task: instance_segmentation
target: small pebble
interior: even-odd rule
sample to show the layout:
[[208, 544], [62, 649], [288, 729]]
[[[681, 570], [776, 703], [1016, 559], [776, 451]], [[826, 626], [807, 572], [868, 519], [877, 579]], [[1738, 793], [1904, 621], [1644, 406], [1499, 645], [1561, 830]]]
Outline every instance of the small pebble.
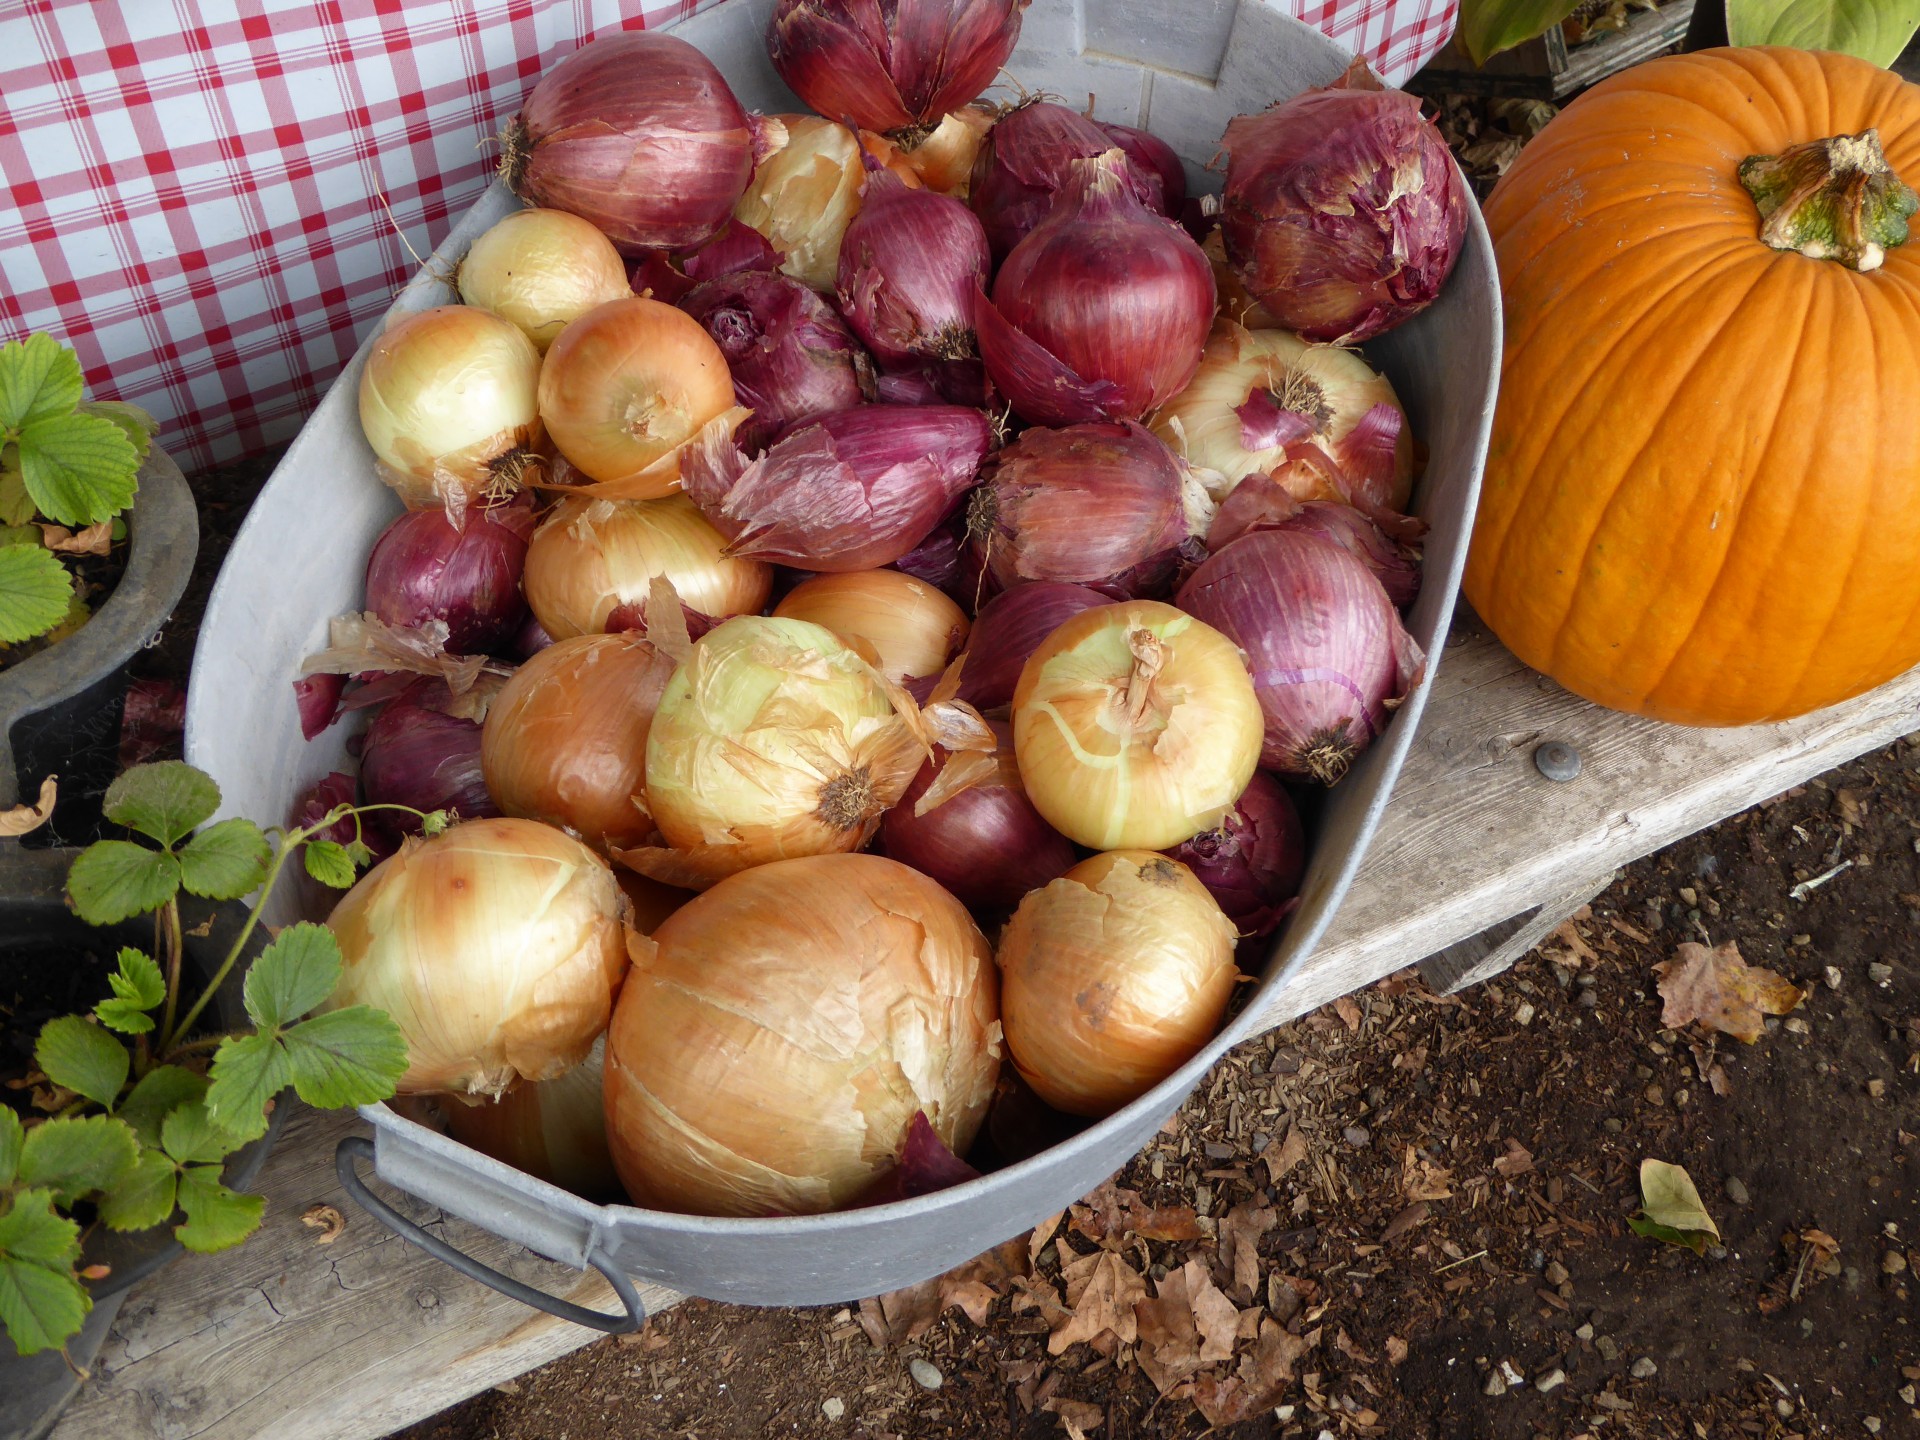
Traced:
[[1546, 1267], [1547, 1258], [1543, 1250], [1536, 1249], [1531, 1252], [1529, 1259], [1530, 1268], [1536, 1271], [1542, 1271]]
[[1209, 1158], [1219, 1160], [1230, 1159], [1236, 1154], [1233, 1146], [1218, 1142], [1206, 1142], [1203, 1147], [1205, 1153]]
[[1555, 1261], [1547, 1264], [1544, 1268], [1544, 1276], [1548, 1283], [1556, 1286], [1566, 1283], [1569, 1278], [1569, 1272], [1560, 1262]]
[[1648, 1379], [1657, 1374], [1658, 1368], [1656, 1362], [1649, 1357], [1643, 1356], [1633, 1362], [1630, 1368], [1630, 1375], [1635, 1379]]
[[822, 1410], [827, 1419], [831, 1421], [838, 1421], [844, 1416], [846, 1407], [843, 1401], [837, 1396], [826, 1399], [822, 1404]]
[[1774, 1408], [1777, 1415], [1783, 1419], [1790, 1419], [1794, 1412], [1791, 1402], [1784, 1398], [1774, 1401]]
[[1540, 1393], [1549, 1393], [1565, 1383], [1567, 1377], [1563, 1369], [1557, 1366], [1550, 1369], [1535, 1379], [1534, 1386]]
[[1875, 962], [1868, 965], [1868, 974], [1870, 981], [1876, 985], [1884, 988], [1890, 985], [1893, 973], [1892, 965]]
[[1804, 1035], [1811, 1034], [1811, 1025], [1805, 1020], [1796, 1016], [1786, 1020], [1785, 1027], [1789, 1033]]
[[1843, 980], [1843, 973], [1839, 967], [1830, 965], [1824, 968], [1824, 975], [1827, 986], [1830, 990], [1837, 991], [1841, 988]]
[[1864, 1288], [1865, 1278], [1863, 1272], [1856, 1266], [1845, 1266], [1843, 1272], [1843, 1280], [1845, 1287], [1849, 1293], [1858, 1293]]
[[1519, 1025], [1528, 1026], [1536, 1013], [1534, 1005], [1529, 1001], [1522, 1001], [1516, 1009], [1514, 1018]]
[[1624, 1125], [1620, 1119], [1613, 1117], [1608, 1117], [1603, 1122], [1603, 1127], [1608, 1133], [1617, 1134], [1622, 1132]]
[[1370, 1131], [1366, 1127], [1355, 1125], [1346, 1127], [1342, 1133], [1347, 1143], [1356, 1148], [1364, 1148], [1370, 1143], [1371, 1137]]
[[1896, 1393], [1903, 1403], [1911, 1407], [1920, 1402], [1920, 1394], [1917, 1394], [1915, 1385], [1909, 1383], [1899, 1389]]
[[1581, 989], [1576, 998], [1576, 1005], [1581, 1008], [1590, 1009], [1596, 1009], [1599, 1002], [1596, 990], [1590, 989]]
[[1878, 1099], [1883, 1098], [1886, 1092], [1886, 1081], [1876, 1078], [1866, 1081], [1865, 1089], [1870, 1098]]
[[1635, 1068], [1635, 1077], [1643, 1082], [1653, 1079], [1654, 1072], [1650, 1067], [1644, 1064], [1637, 1064]]
[[1649, 1085], [1644, 1092], [1644, 1097], [1649, 1104], [1659, 1106], [1664, 1103], [1665, 1097], [1663, 1089], [1658, 1085]]
[[1591, 1322], [1585, 1322], [1574, 1331], [1577, 1338], [1583, 1341], [1590, 1341], [1594, 1338], [1595, 1330]]
[[1596, 1349], [1604, 1360], [1610, 1363], [1618, 1358], [1619, 1348], [1617, 1343], [1612, 1336], [1601, 1334], [1595, 1340]]
[[1908, 1268], [1906, 1256], [1900, 1250], [1889, 1250], [1883, 1254], [1881, 1265], [1882, 1272], [1888, 1275], [1897, 1275], [1905, 1272]]
[[1688, 906], [1696, 906], [1699, 902], [1697, 891], [1691, 886], [1681, 886], [1677, 892], [1681, 900]]
[[1673, 1102], [1676, 1107], [1683, 1108], [1690, 1102], [1690, 1090], [1684, 1086], [1674, 1092]]
[[1876, 1435], [1880, 1433], [1882, 1422], [1878, 1416], [1868, 1416], [1863, 1418], [1862, 1424], [1868, 1433]]
[[1724, 1183], [1724, 1190], [1728, 1199], [1737, 1206], [1747, 1206], [1750, 1202], [1750, 1193], [1745, 1182], [1736, 1176], [1728, 1176]]
[[1585, 989], [1593, 989], [1597, 984], [1597, 977], [1590, 973], [1583, 972], [1576, 977], [1575, 983], [1579, 987]]
[[1487, 1396], [1494, 1397], [1504, 1396], [1508, 1390], [1508, 1384], [1500, 1370], [1496, 1369], [1489, 1376], [1482, 1392]]
[[1721, 1261], [1726, 1259], [1729, 1253], [1723, 1245], [1714, 1244], [1709, 1246], [1706, 1252], [1707, 1258], [1714, 1261]]
[[909, 1372], [915, 1383], [928, 1390], [936, 1390], [942, 1385], [944, 1376], [937, 1367], [924, 1358], [916, 1357], [910, 1362]]

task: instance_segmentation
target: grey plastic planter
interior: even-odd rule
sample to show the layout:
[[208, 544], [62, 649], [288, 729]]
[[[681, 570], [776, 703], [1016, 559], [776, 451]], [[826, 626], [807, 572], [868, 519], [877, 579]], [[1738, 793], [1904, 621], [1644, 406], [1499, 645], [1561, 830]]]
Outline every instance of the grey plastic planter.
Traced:
[[[820, 1217], [756, 1220], [714, 1219], [589, 1203], [474, 1152], [381, 1106], [366, 1107], [380, 1179], [550, 1257], [720, 1300], [780, 1305], [834, 1302], [884, 1291], [939, 1273], [1057, 1210], [1127, 1162], [1225, 1049], [1246, 1036], [1324, 932], [1357, 869], [1415, 732], [1453, 609], [1490, 426], [1500, 347], [1499, 305], [1491, 244], [1475, 210], [1464, 255], [1441, 300], [1416, 320], [1368, 349], [1393, 380], [1431, 457], [1414, 506], [1430, 524], [1424, 587], [1408, 623], [1431, 658], [1428, 673], [1381, 739], [1328, 798], [1300, 909], [1270, 955], [1248, 1008], [1195, 1060], [1128, 1108], [1035, 1157], [957, 1188], [907, 1202]], [[302, 787], [339, 764], [344, 737], [303, 744], [288, 686], [301, 656], [319, 647], [329, 615], [358, 608], [364, 555], [397, 506], [376, 479], [355, 412], [360, 357], [342, 375], [269, 482], [226, 562], [204, 624], [186, 722], [188, 757], [217, 775], [234, 813], [280, 817]], [[1072, 98], [1095, 94], [1102, 118], [1149, 127], [1180, 152], [1196, 190], [1219, 188], [1206, 169], [1227, 120], [1338, 76], [1350, 57], [1321, 35], [1258, 0], [1216, 0], [1172, 7], [1159, 0], [1034, 0], [1008, 71], [1027, 87]], [[772, 0], [731, 0], [674, 28], [710, 55], [747, 106], [773, 113], [799, 107], [769, 67], [762, 38]], [[395, 304], [397, 313], [453, 300], [443, 281], [472, 240], [517, 204], [496, 185], [459, 224]], [[606, 1317], [606, 1329], [636, 1323], [629, 1317]]]

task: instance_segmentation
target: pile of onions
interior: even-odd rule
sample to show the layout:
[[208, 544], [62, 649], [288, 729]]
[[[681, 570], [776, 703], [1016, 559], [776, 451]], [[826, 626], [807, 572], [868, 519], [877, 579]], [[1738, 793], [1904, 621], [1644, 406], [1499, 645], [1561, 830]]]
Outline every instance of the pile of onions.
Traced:
[[788, 425], [861, 404], [871, 390], [871, 365], [850, 329], [828, 302], [800, 281], [771, 271], [742, 270], [700, 283], [678, 303], [713, 339], [727, 362], [738, 402], [754, 412], [735, 432], [735, 440], [751, 453], [765, 447]]
[[996, 120], [996, 108], [989, 104], [971, 104], [949, 112], [932, 131], [905, 151], [904, 157], [926, 188], [962, 200], [968, 199], [971, 175], [978, 156]]
[[1351, 350], [1309, 343], [1282, 329], [1249, 330], [1225, 318], [1215, 324], [1197, 372], [1182, 391], [1153, 414], [1151, 430], [1200, 472], [1217, 499], [1250, 474], [1270, 472], [1286, 460], [1288, 446], [1308, 441], [1326, 452], [1352, 484], [1363, 486], [1379, 505], [1404, 510], [1413, 477], [1413, 452], [1403, 410], [1391, 384]]
[[818, 624], [847, 639], [859, 639], [873, 646], [881, 673], [896, 682], [939, 674], [966, 639], [970, 623], [961, 607], [937, 588], [893, 569], [816, 576], [801, 583], [775, 606], [774, 615]]
[[982, 1124], [1000, 1066], [997, 989], [991, 948], [960, 904], [931, 881], [902, 865], [876, 856], [834, 855], [777, 862], [731, 877], [682, 908], [635, 948], [635, 961], [608, 1034], [605, 1098], [613, 1161], [636, 1204], [702, 1214], [756, 1216], [818, 1213], [854, 1203], [895, 1163], [917, 1112], [952, 1152], [965, 1152]]
[[470, 1103], [441, 1099], [435, 1107], [440, 1125], [451, 1138], [524, 1172], [597, 1202], [619, 1200], [621, 1192], [608, 1144], [604, 1114], [604, 1040], [596, 1041], [586, 1060], [553, 1080], [516, 1086], [496, 1099]]
[[561, 210], [529, 209], [510, 214], [475, 240], [458, 267], [457, 286], [463, 302], [491, 312], [517, 325], [543, 353], [568, 323], [603, 303], [631, 295], [625, 262], [605, 235], [587, 220]]
[[646, 739], [654, 712], [676, 663], [639, 634], [580, 635], [554, 644], [527, 661], [495, 696], [486, 719], [480, 756], [487, 787], [503, 813], [559, 826], [598, 846], [633, 846], [645, 840], [653, 827], [644, 807]]
[[1404, 321], [1434, 301], [1461, 251], [1468, 212], [1464, 184], [1440, 133], [1421, 113], [1419, 98], [1400, 90], [1382, 90], [1359, 60], [1342, 80], [1230, 122], [1221, 143], [1228, 156], [1221, 226], [1227, 256], [1252, 297], [1283, 324], [1312, 340], [1356, 344]]
[[982, 411], [960, 406], [866, 406], [826, 415], [787, 433], [761, 456], [750, 459], [726, 437], [710, 432], [686, 453], [684, 481], [688, 494], [730, 543], [727, 553], [817, 571], [846, 572], [884, 567], [913, 550], [950, 511], [955, 501], [969, 488], [993, 442], [992, 423]]
[[1223, 633], [1248, 656], [1265, 725], [1260, 760], [1267, 769], [1335, 783], [1385, 726], [1389, 712], [1416, 682], [1425, 660], [1377, 577], [1348, 551], [1316, 535], [1298, 531], [1256, 530], [1233, 541], [1204, 562], [1179, 591], [1178, 604]]
[[1167, 852], [1185, 865], [1208, 890], [1243, 936], [1266, 936], [1293, 909], [1306, 866], [1306, 842], [1298, 811], [1283, 786], [1266, 773], [1257, 772], [1246, 790], [1217, 825]]
[[391, 625], [415, 626], [438, 619], [448, 626], [447, 649], [460, 654], [491, 652], [509, 642], [527, 616], [520, 583], [535, 517], [530, 505], [513, 502], [468, 512], [457, 528], [443, 509], [412, 510], [391, 523], [373, 545], [366, 572], [366, 607]]
[[653, 577], [665, 576], [687, 609], [705, 620], [758, 612], [765, 604], [773, 582], [770, 567], [757, 561], [726, 555], [724, 539], [685, 495], [675, 495], [658, 501], [602, 500], [580, 496], [564, 498], [549, 513], [530, 541], [524, 573], [525, 596], [544, 631], [555, 640], [617, 629], [632, 629], [642, 623]]
[[1013, 586], [982, 605], [972, 626], [961, 672], [957, 697], [984, 712], [1011, 705], [1021, 671], [1029, 657], [1062, 623], [1085, 610], [1110, 604], [1112, 597], [1083, 585], [1044, 581]]
[[1174, 219], [1180, 219], [1188, 197], [1185, 169], [1177, 154], [1167, 142], [1140, 128], [1104, 122], [1095, 122], [1113, 144], [1125, 152], [1137, 176], [1153, 176], [1160, 186], [1157, 202], [1149, 197], [1143, 197], [1158, 212]]
[[611, 498], [655, 499], [672, 493], [680, 484], [680, 453], [707, 424], [735, 409], [735, 394], [725, 357], [700, 322], [675, 307], [637, 295], [604, 304], [568, 325], [550, 347], [538, 380], [539, 419], [567, 461], [598, 484], [594, 492]]
[[1092, 159], [1072, 161], [1072, 174], [1046, 218], [1014, 248], [996, 275], [991, 302], [977, 294], [974, 319], [988, 375], [1022, 417], [1036, 424], [1061, 425], [1104, 418], [1136, 418], [1183, 390], [1200, 363], [1216, 303], [1211, 268], [1197, 245], [1180, 226], [1146, 209], [1132, 191], [1124, 152], [1114, 149]]
[[823, 4], [818, 0], [777, 0], [767, 31], [767, 49], [777, 72], [803, 101], [824, 116], [846, 117], [861, 127], [883, 131], [929, 126], [975, 99], [993, 82], [1016, 45], [1028, 0], [895, 0], [889, 4]]
[[842, 237], [860, 208], [864, 179], [863, 154], [871, 155], [911, 185], [920, 184], [917, 176], [888, 139], [864, 130], [857, 135], [838, 121], [815, 116], [784, 116], [787, 145], [760, 165], [734, 210], [738, 219], [764, 236], [781, 258], [780, 269], [820, 291], [830, 293], [834, 286]]
[[973, 591], [963, 580], [962, 563], [965, 541], [964, 500], [955, 506], [954, 512], [938, 523], [919, 544], [893, 562], [893, 568], [937, 588], [968, 605], [973, 603]]
[[607, 863], [578, 841], [535, 821], [498, 818], [472, 820], [409, 847], [374, 868], [338, 902], [327, 922], [338, 940], [345, 966], [330, 1005], [370, 1004], [390, 1014], [407, 1042], [409, 1065], [397, 1088], [402, 1094], [437, 1091], [497, 1095], [519, 1082], [552, 1080], [583, 1061], [608, 1023], [628, 962], [627, 904]]
[[538, 395], [542, 364], [540, 353], [519, 327], [482, 309], [452, 304], [398, 318], [375, 340], [359, 380], [358, 404], [361, 426], [387, 480], [412, 509], [443, 503], [457, 517], [471, 496], [513, 489], [541, 432]]
[[988, 476], [969, 501], [969, 545], [974, 561], [996, 587], [1040, 580], [1095, 584], [1124, 597], [1167, 593], [1183, 553], [1205, 532], [1212, 518], [1209, 504], [1169, 449], [1136, 422], [1083, 423], [1056, 430], [1030, 428], [993, 458]]
[[756, 159], [780, 142], [780, 127], [746, 114], [715, 66], [693, 44], [655, 31], [623, 31], [598, 37], [564, 58], [545, 73], [507, 133], [500, 174], [525, 202], [582, 215], [624, 252], [698, 245], [722, 226], [752, 176]]
[[1420, 553], [1416, 541], [1426, 526], [1410, 516], [1380, 516], [1395, 528], [1391, 539], [1379, 523], [1351, 505], [1329, 500], [1296, 501], [1281, 480], [1257, 474], [1242, 481], [1222, 503], [1206, 538], [1209, 550], [1220, 550], [1243, 534], [1259, 529], [1293, 530], [1313, 534], [1341, 546], [1373, 571], [1396, 608], [1404, 610], [1417, 597], [1420, 581]]
[[[449, 700], [444, 685], [420, 679], [381, 708], [366, 731], [361, 752], [360, 784], [366, 803], [402, 805], [426, 813], [444, 809], [464, 820], [500, 815], [485, 781], [481, 759], [482, 726], [471, 719], [446, 713], [435, 702]], [[376, 812], [366, 822], [377, 833], [394, 838], [419, 832], [419, 821], [400, 812]]]
[[1261, 710], [1244, 658], [1228, 636], [1172, 606], [1152, 601], [1133, 601], [1086, 610], [1058, 627], [1023, 666], [1012, 710], [1017, 760], [1029, 797], [1042, 816], [1069, 839], [1094, 849], [1169, 848], [1215, 826], [1246, 788], [1261, 757]]
[[1217, 225], [1207, 233], [1202, 243], [1202, 249], [1215, 273], [1218, 315], [1252, 330], [1287, 328], [1251, 296], [1228, 260], [1221, 232]]
[[[1010, 111], [996, 122], [980, 146], [971, 177], [968, 201], [982, 223], [996, 263], [1003, 261], [1017, 244], [1049, 215], [1056, 199], [1074, 177], [1074, 162], [1091, 159], [1128, 144], [1105, 127], [1063, 105], [1037, 100]], [[1133, 165], [1130, 155], [1122, 172], [1141, 204], [1168, 215], [1159, 174]]]
[[702, 889], [724, 876], [777, 859], [857, 850], [871, 838], [883, 812], [897, 802], [928, 752], [918, 711], [904, 691], [886, 681], [855, 649], [822, 626], [786, 618], [740, 616], [706, 633], [674, 673], [654, 713], [645, 756], [647, 799], [660, 834], [670, 847], [619, 851], [622, 862], [659, 881]]
[[900, 366], [931, 360], [957, 360], [978, 354], [971, 314], [974, 295], [989, 279], [990, 262], [986, 238], [977, 219], [959, 200], [923, 189], [911, 189], [886, 169], [875, 165], [868, 174], [860, 212], [847, 228], [839, 251], [836, 296], [849, 325], [883, 365]]
[[1235, 928], [1187, 867], [1151, 851], [1121, 850], [1092, 857], [1023, 900], [1002, 935], [997, 953], [1002, 979], [1002, 1011], [1008, 1049], [1018, 1073], [1048, 1104], [1071, 1114], [1100, 1118], [1136, 1099], [1192, 1058], [1217, 1031], [1238, 978], [1233, 959]]
[[887, 855], [935, 879], [974, 912], [988, 914], [1009, 911], [1030, 891], [1066, 872], [1076, 861], [1074, 846], [1044, 821], [1025, 794], [1014, 753], [1010, 726], [992, 721], [997, 747], [991, 752], [937, 750], [882, 822], [881, 842]]

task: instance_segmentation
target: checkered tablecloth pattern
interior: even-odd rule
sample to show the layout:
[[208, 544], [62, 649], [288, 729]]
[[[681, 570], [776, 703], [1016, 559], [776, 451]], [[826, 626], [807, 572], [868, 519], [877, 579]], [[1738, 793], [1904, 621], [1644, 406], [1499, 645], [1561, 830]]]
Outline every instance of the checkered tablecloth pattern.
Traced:
[[[189, 471], [233, 459], [292, 434], [416, 264], [407, 244], [424, 255], [489, 182], [489, 140], [547, 66], [596, 33], [672, 23], [713, 0], [173, 0], [0, 0], [0, 340], [46, 330], [77, 349], [93, 396], [137, 402], [162, 420], [162, 441]], [[1286, 0], [1295, 14], [1368, 57], [1395, 84], [1447, 43], [1457, 0]]]

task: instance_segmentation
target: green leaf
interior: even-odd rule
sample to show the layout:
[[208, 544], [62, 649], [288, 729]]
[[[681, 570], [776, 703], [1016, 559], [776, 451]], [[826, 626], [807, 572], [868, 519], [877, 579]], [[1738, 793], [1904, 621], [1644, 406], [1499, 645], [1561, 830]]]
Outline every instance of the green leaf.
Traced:
[[386, 1012], [367, 1006], [352, 1006], [311, 1017], [283, 1034], [292, 1082], [301, 1099], [318, 1108], [341, 1108], [368, 1104], [391, 1097], [407, 1067], [407, 1047], [400, 1029]]
[[71, 412], [83, 397], [83, 377], [77, 355], [45, 333], [29, 335], [25, 341], [0, 345], [0, 427], [11, 431], [33, 422]]
[[139, 765], [124, 772], [108, 787], [102, 809], [109, 820], [150, 837], [162, 846], [171, 847], [216, 813], [222, 800], [218, 786], [209, 775], [184, 762], [167, 760]]
[[203, 1100], [208, 1088], [208, 1080], [178, 1065], [161, 1065], [150, 1071], [136, 1083], [116, 1112], [133, 1129], [143, 1145], [156, 1146], [161, 1143], [163, 1123], [168, 1115], [183, 1105]]
[[242, 996], [247, 1012], [263, 1030], [287, 1025], [324, 1002], [333, 992], [343, 968], [337, 940], [327, 927], [307, 921], [286, 928], [266, 947], [247, 971]]
[[432, 838], [447, 830], [451, 822], [450, 814], [444, 809], [425, 813], [421, 820], [421, 832], [424, 838]]
[[15, 645], [49, 631], [65, 617], [74, 594], [71, 578], [56, 556], [41, 545], [0, 545], [0, 644]]
[[133, 1167], [139, 1146], [130, 1127], [118, 1118], [103, 1115], [48, 1120], [26, 1132], [16, 1179], [21, 1185], [47, 1189], [65, 1202], [113, 1185]]
[[178, 1168], [175, 1161], [156, 1148], [143, 1148], [139, 1153], [134, 1167], [105, 1193], [98, 1204], [101, 1218], [110, 1229], [118, 1231], [140, 1230], [163, 1224], [174, 1212]]
[[1474, 65], [1480, 66], [1497, 53], [1512, 48], [1538, 36], [1567, 19], [1578, 7], [1579, 0], [1460, 0], [1458, 36]]
[[371, 865], [375, 861], [371, 847], [363, 840], [357, 839], [347, 843], [344, 847], [349, 860], [357, 869]]
[[108, 519], [126, 509], [135, 497], [138, 465], [133, 444], [115, 422], [98, 416], [73, 413], [34, 420], [19, 432], [21, 469], [25, 486], [43, 515], [64, 525], [80, 527]]
[[201, 1102], [188, 1102], [177, 1107], [168, 1114], [162, 1124], [162, 1146], [173, 1159], [184, 1165], [217, 1162], [246, 1142], [214, 1122], [205, 1104]]
[[123, 947], [118, 954], [118, 970], [107, 977], [114, 996], [97, 1005], [94, 1012], [102, 1024], [126, 1034], [142, 1034], [154, 1029], [154, 1021], [147, 1012], [160, 1005], [165, 997], [165, 979], [157, 963], [143, 952], [133, 947]]
[[18, 1115], [8, 1106], [0, 1105], [0, 1190], [10, 1187], [14, 1182], [24, 1141], [24, 1128]]
[[41, 1030], [35, 1046], [35, 1063], [54, 1083], [94, 1101], [98, 1105], [111, 1110], [129, 1073], [130, 1057], [124, 1044], [103, 1028], [71, 1014], [48, 1021]]
[[83, 401], [76, 408], [83, 414], [95, 415], [113, 422], [120, 428], [134, 448], [136, 464], [143, 463], [149, 454], [152, 438], [158, 427], [158, 421], [141, 407], [127, 402], [111, 401]]
[[68, 873], [67, 892], [76, 912], [90, 925], [107, 926], [163, 906], [177, 894], [180, 877], [180, 864], [173, 855], [126, 841], [108, 840], [92, 844], [75, 860]]
[[1629, 1218], [1628, 1224], [1638, 1234], [1690, 1249], [1702, 1255], [1710, 1242], [1720, 1238], [1717, 1226], [1705, 1209], [1689, 1173], [1684, 1168], [1654, 1159], [1643, 1159], [1639, 1172], [1643, 1215]]
[[53, 1197], [44, 1191], [30, 1189], [15, 1196], [11, 1205], [0, 1217], [0, 1321], [19, 1354], [27, 1355], [58, 1346], [80, 1329], [92, 1301], [72, 1270], [79, 1254], [78, 1225], [53, 1211]]
[[337, 889], [350, 889], [356, 881], [355, 864], [346, 847], [336, 842], [325, 840], [316, 840], [306, 843], [303, 860], [307, 873], [321, 883]]
[[242, 818], [232, 818], [214, 824], [193, 837], [178, 853], [183, 886], [191, 893], [208, 899], [231, 900], [247, 895], [264, 881], [272, 853], [266, 837], [252, 821]]
[[211, 1081], [206, 1094], [206, 1107], [216, 1124], [235, 1135], [251, 1140], [264, 1132], [267, 1125], [266, 1102], [289, 1085], [292, 1075], [284, 1045], [275, 1033], [257, 1033], [223, 1040], [211, 1066]]
[[237, 1193], [220, 1184], [221, 1169], [214, 1165], [191, 1165], [182, 1170], [178, 1184], [178, 1203], [187, 1220], [175, 1229], [175, 1235], [187, 1249], [200, 1253], [218, 1251], [240, 1243], [259, 1228], [264, 1210], [264, 1197]]
[[35, 511], [34, 503], [28, 494], [19, 467], [17, 446], [7, 445], [0, 453], [0, 526], [23, 527], [33, 518]]
[[1727, 20], [1730, 42], [1735, 45], [1777, 45], [1809, 50], [1841, 51], [1883, 67], [1891, 66], [1920, 26], [1920, 0], [1727, 0]]

